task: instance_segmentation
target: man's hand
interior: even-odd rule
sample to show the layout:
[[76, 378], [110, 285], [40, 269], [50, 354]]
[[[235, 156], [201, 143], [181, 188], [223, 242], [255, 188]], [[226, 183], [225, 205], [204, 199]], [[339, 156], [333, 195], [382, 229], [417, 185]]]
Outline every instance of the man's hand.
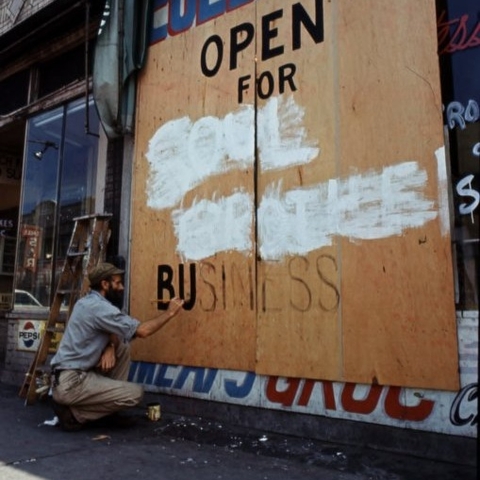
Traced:
[[152, 319], [142, 323], [138, 326], [135, 335], [139, 338], [145, 338], [153, 334], [159, 330], [163, 327], [175, 316], [176, 316], [183, 306], [184, 304], [184, 300], [177, 297], [175, 297], [170, 300], [168, 308], [162, 313], [156, 317]]
[[167, 314], [168, 312], [170, 317], [174, 317], [180, 310], [183, 306], [184, 304], [184, 300], [177, 297], [174, 297], [169, 303], [167, 310]]
[[102, 372], [106, 373], [113, 369], [116, 363], [115, 348], [113, 344], [109, 344], [104, 350], [97, 366]]

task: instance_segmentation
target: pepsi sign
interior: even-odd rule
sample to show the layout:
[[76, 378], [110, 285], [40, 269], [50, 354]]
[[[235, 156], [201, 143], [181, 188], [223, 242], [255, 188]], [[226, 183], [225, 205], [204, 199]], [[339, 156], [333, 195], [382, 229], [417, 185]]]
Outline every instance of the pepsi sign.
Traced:
[[30, 320], [21, 320], [18, 324], [18, 350], [36, 351], [38, 348], [45, 323], [44, 321]]

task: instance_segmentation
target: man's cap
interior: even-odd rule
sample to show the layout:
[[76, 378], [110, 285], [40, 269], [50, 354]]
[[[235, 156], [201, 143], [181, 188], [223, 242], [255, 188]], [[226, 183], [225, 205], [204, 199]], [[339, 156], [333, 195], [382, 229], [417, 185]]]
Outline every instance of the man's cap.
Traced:
[[124, 271], [116, 267], [110, 263], [101, 263], [92, 269], [88, 275], [88, 279], [92, 285], [98, 285], [101, 281], [106, 279], [113, 275], [120, 275], [124, 273]]

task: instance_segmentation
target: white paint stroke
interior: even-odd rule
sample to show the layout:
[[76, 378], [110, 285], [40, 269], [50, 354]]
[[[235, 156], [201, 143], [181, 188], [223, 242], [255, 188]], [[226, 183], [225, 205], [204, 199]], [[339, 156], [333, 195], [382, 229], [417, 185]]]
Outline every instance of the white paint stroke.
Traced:
[[146, 156], [151, 166], [147, 183], [147, 206], [154, 209], [160, 209], [172, 207], [180, 201], [186, 193], [212, 176], [225, 172], [233, 168], [246, 168], [253, 163], [254, 140], [253, 129], [253, 107], [245, 106], [234, 113], [227, 115], [223, 120], [210, 116], [204, 117], [193, 123], [188, 117], [170, 121], [161, 127], [150, 140]]
[[258, 113], [258, 144], [261, 168], [263, 171], [281, 169], [308, 163], [317, 157], [320, 151], [315, 141], [308, 141], [305, 129], [302, 125], [305, 113], [304, 108], [296, 104], [293, 97], [272, 97]]
[[251, 253], [252, 243], [251, 235], [253, 223], [253, 197], [245, 192], [239, 191], [228, 197], [222, 197], [218, 199], [207, 200], [203, 199], [187, 209], [177, 209], [172, 214], [172, 219], [176, 236], [178, 240], [177, 251], [184, 259], [193, 260], [200, 260], [225, 251], [238, 251], [246, 254]]
[[[335, 236], [342, 236], [353, 241], [378, 239], [401, 235], [406, 229], [420, 227], [438, 216], [434, 202], [424, 197], [424, 189], [427, 182], [427, 173], [412, 161], [386, 167], [380, 172], [369, 172], [342, 179], [334, 179], [312, 186], [281, 192], [281, 183], [267, 188], [261, 200], [257, 215], [260, 255], [265, 260], [281, 260], [285, 255], [306, 254], [320, 248], [331, 245]], [[172, 215], [175, 233], [178, 240], [177, 251], [184, 259], [198, 261], [221, 252], [234, 251], [250, 254], [253, 248], [252, 234], [254, 205], [252, 196], [244, 191], [239, 191], [230, 196], [196, 202], [189, 208], [175, 210]]]
[[434, 203], [424, 197], [423, 190], [427, 181], [426, 171], [419, 169], [417, 162], [412, 161], [386, 167], [380, 172], [371, 172], [360, 175], [354, 175], [342, 180], [333, 180], [313, 186], [281, 192], [281, 184], [267, 188], [259, 206], [258, 213], [259, 250], [262, 258], [266, 260], [278, 260], [287, 255], [300, 255], [332, 244], [334, 236], [343, 236], [353, 241], [378, 239], [401, 235], [405, 229], [419, 227], [436, 218], [438, 214], [434, 209]]
[[437, 163], [438, 191], [438, 204], [440, 227], [441, 235], [445, 236], [450, 233], [449, 201], [448, 190], [448, 182], [445, 147], [444, 146], [435, 150], [435, 155]]
[[[146, 187], [148, 207], [159, 210], [172, 207], [181, 201], [185, 194], [212, 177], [234, 169], [246, 169], [253, 165], [255, 146], [255, 121], [253, 105], [243, 105], [236, 111], [227, 115], [222, 119], [211, 116], [201, 118], [193, 123], [188, 116], [170, 121], [157, 130], [149, 142], [149, 147], [146, 155], [150, 169]], [[265, 170], [280, 169], [311, 162], [320, 152], [315, 143], [307, 141], [305, 129], [302, 125], [305, 110], [294, 102], [294, 98], [273, 97], [258, 112], [258, 146], [261, 168]]]

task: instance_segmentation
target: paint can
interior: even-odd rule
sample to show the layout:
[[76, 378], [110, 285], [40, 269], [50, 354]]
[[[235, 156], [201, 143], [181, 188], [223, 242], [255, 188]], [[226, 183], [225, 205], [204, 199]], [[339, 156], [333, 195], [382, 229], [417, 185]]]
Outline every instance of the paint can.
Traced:
[[161, 417], [161, 408], [159, 403], [149, 403], [147, 406], [147, 415], [150, 421], [158, 421]]

